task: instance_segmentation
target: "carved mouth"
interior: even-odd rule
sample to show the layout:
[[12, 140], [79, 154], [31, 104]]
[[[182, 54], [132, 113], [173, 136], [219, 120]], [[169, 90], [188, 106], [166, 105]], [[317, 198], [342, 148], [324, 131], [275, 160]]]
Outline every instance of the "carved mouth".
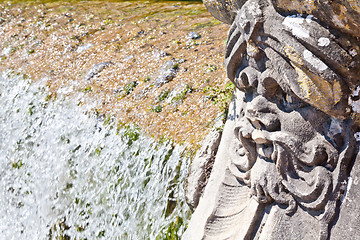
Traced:
[[239, 140], [237, 148], [235, 150], [237, 154], [237, 157], [233, 158], [232, 162], [236, 167], [238, 171], [244, 173], [250, 170], [258, 158], [262, 159], [266, 161], [271, 161], [275, 163], [277, 158], [277, 152], [274, 148], [273, 142], [269, 140], [264, 131], [259, 130], [252, 128], [245, 128], [237, 130], [237, 139]]

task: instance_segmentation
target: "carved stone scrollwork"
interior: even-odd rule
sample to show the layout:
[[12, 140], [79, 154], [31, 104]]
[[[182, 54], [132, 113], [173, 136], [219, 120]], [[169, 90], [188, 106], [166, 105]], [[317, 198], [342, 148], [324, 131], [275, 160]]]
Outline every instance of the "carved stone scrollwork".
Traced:
[[[218, 19], [231, 24], [225, 54], [225, 64], [228, 76], [237, 88], [218, 150], [213, 170], [202, 197], [183, 239], [329, 239], [331, 230], [338, 216], [340, 201], [347, 188], [347, 181], [358, 152], [358, 146], [354, 135], [359, 126], [358, 113], [354, 109], [352, 96], [360, 82], [360, 53], [359, 42], [360, 30], [342, 29], [343, 21], [335, 22], [338, 4], [322, 3], [307, 0], [302, 6], [300, 1], [276, 1], [258, 0], [242, 1], [222, 0], [216, 1], [208, 0], [204, 2], [210, 12]], [[354, 5], [353, 1], [343, 1], [345, 10], [352, 5], [352, 16], [345, 17], [351, 26], [360, 26], [360, 5]], [[298, 228], [295, 224], [303, 224], [305, 229]], [[327, 13], [334, 16], [330, 19]]]

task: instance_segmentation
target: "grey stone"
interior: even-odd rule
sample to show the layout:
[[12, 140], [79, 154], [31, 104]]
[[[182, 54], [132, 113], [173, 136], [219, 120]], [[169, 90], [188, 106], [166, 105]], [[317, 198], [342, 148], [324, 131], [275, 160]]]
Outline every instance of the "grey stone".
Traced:
[[173, 61], [166, 61], [155, 74], [155, 75], [154, 77], [156, 86], [161, 86], [166, 83], [170, 82], [175, 76], [177, 72], [178, 64]]
[[[227, 1], [223, 0], [211, 1], [205, 0], [205, 6], [216, 18], [231, 25], [225, 53], [225, 65], [228, 77], [235, 84], [236, 88], [210, 177], [193, 215], [183, 239], [259, 239], [263, 240], [288, 239], [352, 239], [360, 234], [360, 208], [357, 203], [360, 199], [357, 182], [360, 176], [358, 149], [360, 109], [358, 102], [360, 75], [359, 39], [360, 33], [360, 4], [353, 1], [328, 2], [272, 0]], [[349, 30], [345, 24], [346, 20], [348, 25], [357, 27]], [[198, 172], [194, 168], [189, 174]], [[342, 17], [342, 11], [349, 13]]]
[[360, 198], [360, 156], [358, 156], [356, 160], [355, 164], [347, 181], [347, 187], [343, 196], [341, 200], [341, 203], [338, 220], [337, 218], [331, 233], [331, 238], [336, 239], [354, 239], [359, 238], [360, 228], [360, 206], [359, 202]]
[[157, 49], [152, 52], [153, 56], [157, 59], [159, 59], [163, 57], [170, 55], [163, 50]]
[[109, 61], [107, 62], [99, 63], [94, 65], [85, 76], [85, 80], [87, 81], [90, 80], [96, 76], [107, 67], [111, 66], [112, 64], [113, 66], [113, 63]]
[[189, 170], [188, 176], [186, 180], [185, 187], [185, 193], [186, 201], [192, 210], [197, 207], [200, 196], [201, 196], [209, 178], [214, 162], [215, 158], [218, 148], [221, 137], [221, 132], [219, 128], [222, 123], [217, 123], [214, 127], [201, 143], [201, 148], [197, 151], [195, 156], [190, 165]]
[[199, 33], [193, 32], [189, 32], [189, 34], [187, 36], [188, 39], [191, 39], [195, 40], [201, 38], [201, 35]]

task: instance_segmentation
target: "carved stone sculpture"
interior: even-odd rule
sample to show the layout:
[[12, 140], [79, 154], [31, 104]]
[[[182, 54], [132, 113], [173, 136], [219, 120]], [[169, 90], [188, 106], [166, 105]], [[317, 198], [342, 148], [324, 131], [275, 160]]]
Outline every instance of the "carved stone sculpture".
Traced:
[[[207, 0], [203, 3], [216, 18], [231, 25], [226, 46], [225, 63], [228, 77], [235, 84], [236, 88], [210, 177], [199, 201], [188, 228], [182, 239], [322, 239], [355, 239], [343, 232], [360, 235], [360, 208], [356, 202], [360, 200], [359, 187], [354, 183], [355, 179], [360, 178], [357, 141], [359, 128], [360, 36], [360, 1], [343, 1], [231, 0]], [[349, 220], [349, 214], [355, 215]], [[197, 203], [197, 199], [189, 202]]]

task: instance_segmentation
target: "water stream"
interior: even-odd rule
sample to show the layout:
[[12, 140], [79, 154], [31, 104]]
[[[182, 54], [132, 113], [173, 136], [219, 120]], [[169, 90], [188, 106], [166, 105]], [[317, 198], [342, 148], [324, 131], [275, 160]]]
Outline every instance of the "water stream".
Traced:
[[1, 239], [166, 239], [171, 235], [176, 237], [181, 235], [189, 217], [189, 210], [184, 201], [183, 184], [189, 160], [184, 153], [184, 148], [169, 141], [157, 141], [144, 135], [142, 131], [133, 125], [118, 126], [113, 118], [97, 114], [93, 109], [91, 104], [80, 104], [86, 100], [86, 93], [79, 93], [74, 96], [69, 95], [68, 88], [58, 92], [56, 100], [48, 98], [49, 91], [45, 86], [45, 80], [34, 82], [24, 76], [8, 71], [0, 74], [0, 234]]

